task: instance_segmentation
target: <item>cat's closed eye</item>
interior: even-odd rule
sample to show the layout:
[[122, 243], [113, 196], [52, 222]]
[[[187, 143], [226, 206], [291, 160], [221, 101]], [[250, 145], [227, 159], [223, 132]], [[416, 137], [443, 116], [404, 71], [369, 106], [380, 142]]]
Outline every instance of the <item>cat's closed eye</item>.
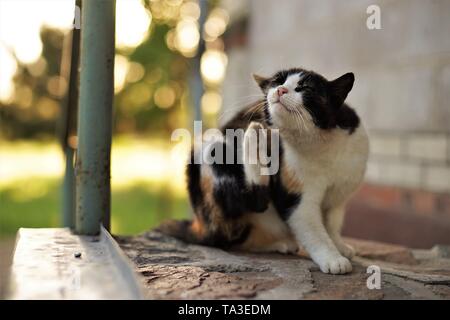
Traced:
[[296, 92], [300, 92], [308, 90], [314, 91], [314, 89], [312, 87], [303, 85], [304, 86], [299, 86], [294, 89]]
[[279, 73], [277, 74], [276, 74], [272, 81], [272, 84], [275, 85], [281, 85], [286, 81], [287, 75], [284, 73]]

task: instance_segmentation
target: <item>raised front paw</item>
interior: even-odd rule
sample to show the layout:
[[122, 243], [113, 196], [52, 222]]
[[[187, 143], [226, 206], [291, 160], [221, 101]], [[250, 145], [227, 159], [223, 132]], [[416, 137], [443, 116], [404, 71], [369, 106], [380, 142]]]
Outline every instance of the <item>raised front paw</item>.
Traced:
[[244, 135], [244, 144], [243, 148], [244, 154], [244, 162], [246, 174], [248, 181], [255, 184], [264, 184], [268, 183], [268, 176], [262, 176], [262, 168], [266, 166], [268, 162], [267, 159], [267, 133], [263, 125], [257, 122], [251, 122]]
[[352, 271], [352, 266], [350, 261], [346, 258], [342, 256], [336, 256], [332, 257], [324, 257], [315, 261], [319, 266], [322, 272], [326, 273], [337, 274], [343, 274], [348, 273]]
[[268, 163], [265, 163], [267, 159], [260, 158], [267, 155], [267, 134], [266, 130], [263, 125], [257, 122], [251, 122], [246, 131], [244, 137], [244, 151], [245, 159], [247, 164], [261, 165], [265, 165]]

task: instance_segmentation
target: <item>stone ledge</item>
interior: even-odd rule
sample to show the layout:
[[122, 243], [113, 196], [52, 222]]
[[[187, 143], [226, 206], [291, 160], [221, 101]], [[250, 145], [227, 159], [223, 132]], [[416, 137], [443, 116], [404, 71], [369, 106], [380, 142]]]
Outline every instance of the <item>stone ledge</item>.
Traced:
[[53, 228], [33, 229], [21, 228], [18, 233], [13, 260], [11, 268], [7, 298], [23, 300], [36, 299], [49, 299], [53, 300], [70, 299], [87, 299], [91, 300], [106, 299], [142, 299], [142, 294], [140, 284], [130, 262], [108, 232], [103, 227], [99, 236], [81, 236], [74, 234], [67, 228]]
[[[437, 247], [432, 250], [411, 250], [404, 247], [352, 239], [347, 239], [356, 249], [359, 256], [354, 259], [354, 271], [347, 275], [330, 275], [321, 273], [317, 266], [304, 256], [291, 256], [276, 254], [253, 254], [237, 252], [227, 252], [219, 249], [194, 245], [189, 245], [156, 232], [149, 232], [139, 236], [131, 237], [116, 237], [118, 243], [135, 264], [137, 272], [141, 273], [146, 298], [153, 299], [450, 299], [450, 263], [448, 247]], [[378, 265], [381, 269], [381, 289], [369, 290], [366, 285], [368, 275], [365, 268], [369, 265]]]

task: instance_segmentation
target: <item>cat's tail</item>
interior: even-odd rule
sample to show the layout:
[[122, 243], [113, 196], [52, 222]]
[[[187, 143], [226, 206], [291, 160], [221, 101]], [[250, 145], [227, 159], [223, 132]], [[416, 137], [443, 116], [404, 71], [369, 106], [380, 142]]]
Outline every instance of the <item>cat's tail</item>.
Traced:
[[154, 230], [173, 237], [188, 243], [195, 244], [204, 244], [205, 241], [204, 236], [202, 229], [202, 226], [198, 220], [194, 219], [195, 220], [169, 220], [164, 222]]
[[222, 224], [213, 226], [205, 223], [195, 216], [193, 220], [171, 220], [164, 222], [154, 230], [181, 240], [187, 243], [217, 247], [225, 249], [238, 245], [244, 242], [249, 235], [251, 228], [249, 224], [241, 224], [234, 222], [222, 222]]

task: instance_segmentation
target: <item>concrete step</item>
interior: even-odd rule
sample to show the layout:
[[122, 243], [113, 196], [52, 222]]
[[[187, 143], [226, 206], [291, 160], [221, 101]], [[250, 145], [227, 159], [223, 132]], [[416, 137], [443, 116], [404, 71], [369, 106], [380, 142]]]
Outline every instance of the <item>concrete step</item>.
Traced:
[[18, 233], [10, 275], [7, 298], [14, 299], [141, 299], [143, 295], [138, 277], [128, 259], [108, 232], [103, 227], [99, 236], [83, 236], [75, 235], [67, 228], [33, 229], [21, 228]]

